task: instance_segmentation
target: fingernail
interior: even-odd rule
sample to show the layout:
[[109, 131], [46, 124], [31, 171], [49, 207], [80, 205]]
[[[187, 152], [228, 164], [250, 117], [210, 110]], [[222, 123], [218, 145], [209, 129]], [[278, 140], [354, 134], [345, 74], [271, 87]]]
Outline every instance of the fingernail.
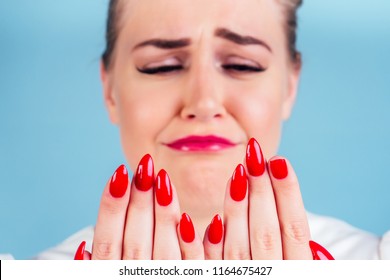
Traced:
[[282, 179], [286, 178], [288, 174], [288, 170], [286, 160], [284, 159], [276, 159], [270, 161], [270, 167], [272, 175], [277, 179]]
[[151, 189], [153, 185], [154, 181], [154, 167], [152, 157], [148, 154], [146, 154], [141, 160], [137, 168], [135, 175], [134, 183], [137, 189], [141, 191], [147, 191]]
[[75, 260], [84, 260], [84, 255], [86, 243], [85, 241], [82, 241], [79, 246], [75, 254], [74, 259]]
[[246, 153], [246, 164], [248, 169], [248, 173], [253, 176], [258, 176], [262, 175], [265, 171], [265, 162], [261, 148], [258, 142], [253, 138], [251, 138], [248, 143]]
[[334, 258], [324, 247], [313, 241], [309, 241], [309, 245], [313, 255], [313, 260], [334, 260]]
[[223, 234], [223, 226], [221, 217], [217, 214], [218, 215], [215, 215], [210, 224], [208, 234], [208, 238], [210, 242], [214, 244], [219, 244], [217, 243], [221, 242]]
[[236, 168], [234, 172], [231, 180], [230, 191], [230, 195], [233, 200], [237, 201], [241, 201], [245, 198], [247, 189], [247, 178], [245, 170], [243, 165], [239, 164]]
[[126, 168], [125, 165], [120, 165], [117, 169], [112, 176], [110, 183], [110, 188], [109, 186], [110, 193], [113, 197], [118, 198], [119, 198], [123, 197], [126, 192], [128, 184], [128, 173]]
[[162, 169], [157, 175], [156, 180], [156, 196], [158, 204], [162, 206], [168, 206], [172, 201], [172, 189], [170, 179], [166, 171]]
[[192, 242], [195, 238], [195, 232], [193, 224], [188, 214], [184, 213], [183, 212], [180, 222], [180, 233], [181, 237], [184, 242], [188, 243]]

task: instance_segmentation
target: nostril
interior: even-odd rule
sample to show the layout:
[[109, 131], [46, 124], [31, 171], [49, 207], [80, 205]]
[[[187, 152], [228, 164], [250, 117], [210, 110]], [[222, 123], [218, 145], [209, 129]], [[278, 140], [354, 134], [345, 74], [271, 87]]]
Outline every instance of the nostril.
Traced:
[[[200, 117], [199, 115], [193, 114], [188, 114], [187, 117], [189, 119], [195, 119]], [[216, 114], [212, 117], [215, 118], [221, 118], [222, 116], [222, 114], [218, 114], [220, 113]]]

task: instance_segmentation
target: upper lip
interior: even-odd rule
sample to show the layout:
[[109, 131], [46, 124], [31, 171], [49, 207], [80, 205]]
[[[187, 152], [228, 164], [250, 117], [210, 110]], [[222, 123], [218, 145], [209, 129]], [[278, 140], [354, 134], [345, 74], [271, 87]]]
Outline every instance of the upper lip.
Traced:
[[189, 136], [183, 137], [175, 140], [166, 144], [167, 145], [169, 146], [174, 145], [183, 145], [193, 143], [210, 143], [228, 145], [236, 145], [235, 143], [226, 138], [220, 136], [212, 135], [206, 135], [202, 136], [198, 135], [191, 135]]

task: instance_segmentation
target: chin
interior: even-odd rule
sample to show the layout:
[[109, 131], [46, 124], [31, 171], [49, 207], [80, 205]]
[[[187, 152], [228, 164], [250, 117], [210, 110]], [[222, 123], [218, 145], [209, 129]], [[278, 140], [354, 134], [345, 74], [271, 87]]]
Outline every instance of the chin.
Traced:
[[215, 156], [194, 154], [190, 156], [183, 156], [160, 162], [163, 167], [168, 173], [172, 182], [177, 190], [182, 210], [191, 212], [191, 209], [202, 209], [206, 211], [220, 211], [223, 205], [225, 193], [228, 181], [232, 175], [235, 168], [242, 160], [242, 156], [223, 155]]

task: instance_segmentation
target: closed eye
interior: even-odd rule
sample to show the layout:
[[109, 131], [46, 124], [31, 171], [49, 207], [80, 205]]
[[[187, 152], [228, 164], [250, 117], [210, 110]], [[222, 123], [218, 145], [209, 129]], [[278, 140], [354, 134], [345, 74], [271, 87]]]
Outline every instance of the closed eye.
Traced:
[[167, 65], [165, 66], [152, 67], [142, 68], [137, 68], [138, 71], [142, 73], [151, 75], [156, 74], [160, 74], [178, 71], [183, 69], [183, 66], [181, 65]]
[[242, 64], [224, 64], [226, 65], [222, 65], [222, 68], [226, 70], [238, 72], [262, 72], [266, 70], [265, 68], [248, 65]]
[[[185, 68], [181, 65], [164, 65], [166, 66], [151, 67], [141, 68], [137, 68], [138, 71], [144, 74], [152, 75], [155, 74], [161, 74], [178, 71], [182, 70]], [[265, 68], [248, 65], [242, 64], [226, 64], [221, 66], [223, 69], [228, 71], [241, 72], [245, 73], [246, 72], [262, 72], [266, 70]]]

